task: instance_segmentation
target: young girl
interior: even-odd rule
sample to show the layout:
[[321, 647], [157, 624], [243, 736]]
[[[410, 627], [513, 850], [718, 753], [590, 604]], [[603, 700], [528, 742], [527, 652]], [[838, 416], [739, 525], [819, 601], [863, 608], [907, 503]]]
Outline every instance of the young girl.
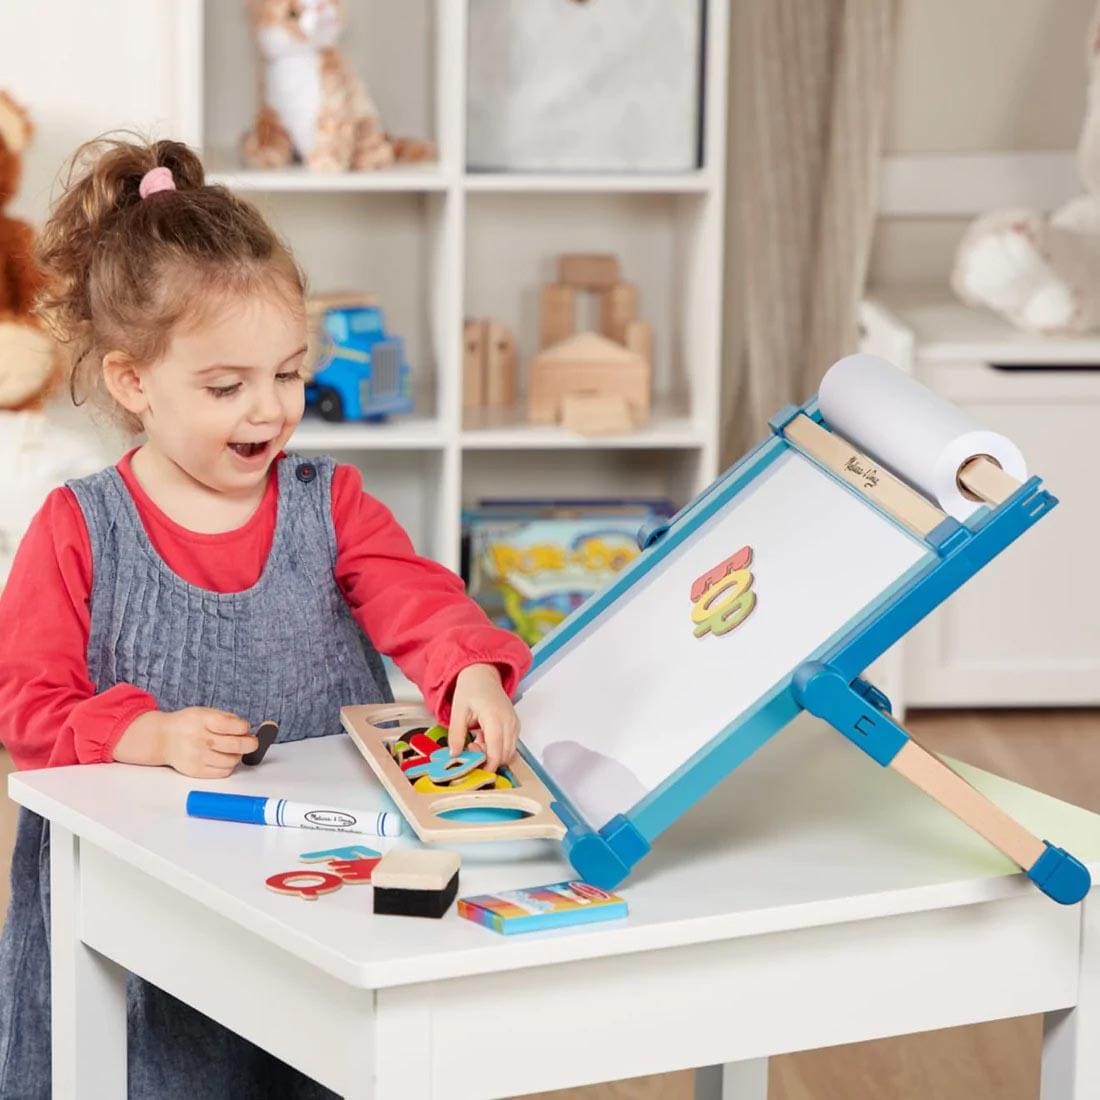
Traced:
[[[228, 776], [258, 743], [249, 731], [266, 718], [278, 721], [280, 742], [339, 733], [339, 706], [392, 700], [379, 653], [391, 654], [449, 729], [453, 749], [473, 727], [493, 770], [513, 755], [519, 725], [509, 699], [531, 658], [520, 639], [492, 626], [449, 570], [419, 556], [387, 508], [363, 490], [358, 471], [325, 458], [300, 459], [281, 450], [303, 415], [306, 338], [303, 279], [288, 251], [251, 205], [204, 181], [201, 163], [184, 145], [165, 141], [148, 147], [107, 140], [78, 151], [70, 181], [42, 235], [39, 258], [49, 280], [42, 311], [71, 353], [74, 401], [88, 395], [107, 400], [146, 441], [110, 468], [52, 492], [25, 535], [0, 602], [0, 737], [20, 769], [110, 761], [165, 766], [206, 781]], [[326, 1094], [324, 1089], [132, 974], [129, 981], [129, 1088], [131, 1097], [284, 1097]], [[0, 948], [0, 1097], [49, 1096], [48, 830], [41, 817], [21, 811], [12, 870], [12, 900]]]

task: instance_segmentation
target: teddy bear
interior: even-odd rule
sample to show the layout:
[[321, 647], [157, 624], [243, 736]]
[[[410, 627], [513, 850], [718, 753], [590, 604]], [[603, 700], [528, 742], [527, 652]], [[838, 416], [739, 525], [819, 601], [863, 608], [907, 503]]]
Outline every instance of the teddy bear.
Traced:
[[0, 91], [0, 409], [17, 410], [37, 406], [44, 400], [59, 375], [59, 359], [55, 344], [31, 312], [43, 280], [33, 261], [34, 236], [30, 226], [5, 214], [5, 207], [14, 196], [20, 182], [22, 157], [33, 131], [27, 113], [5, 92]]
[[261, 104], [253, 127], [242, 139], [242, 158], [252, 168], [278, 168], [299, 160], [315, 171], [373, 170], [398, 163], [433, 159], [436, 150], [430, 142], [395, 137], [385, 132], [374, 102], [335, 45], [345, 27], [344, 0], [246, 0], [262, 67]]
[[1088, 46], [1088, 100], [1077, 152], [1078, 171], [1087, 194], [1077, 196], [1047, 216], [1030, 209], [1002, 209], [982, 215], [969, 226], [958, 247], [951, 276], [951, 287], [964, 304], [992, 309], [1022, 330], [1048, 335], [1081, 333], [1100, 327], [1100, 5], [1093, 17]]
[[95, 437], [72, 404], [61, 399], [59, 349], [31, 312], [43, 279], [33, 262], [33, 232], [28, 225], [2, 213], [18, 187], [23, 155], [33, 131], [26, 113], [8, 94], [0, 91], [0, 466], [6, 473], [0, 481], [0, 588], [4, 584], [20, 539], [49, 490], [69, 478], [82, 476], [99, 469], [118, 444]]

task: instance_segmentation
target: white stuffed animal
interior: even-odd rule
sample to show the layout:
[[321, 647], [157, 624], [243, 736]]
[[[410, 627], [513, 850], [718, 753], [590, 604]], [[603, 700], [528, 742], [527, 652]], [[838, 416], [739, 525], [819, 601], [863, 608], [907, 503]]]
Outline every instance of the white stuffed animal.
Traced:
[[261, 103], [254, 126], [244, 137], [241, 151], [246, 164], [254, 168], [279, 168], [298, 160], [316, 171], [374, 170], [394, 164], [434, 159], [434, 143], [393, 136], [385, 132], [376, 106], [336, 44], [346, 26], [344, 0], [246, 0], [262, 64]]
[[89, 421], [86, 410], [73, 408], [67, 392], [55, 394], [41, 409], [16, 411], [0, 410], [0, 462], [7, 476], [0, 480], [0, 589], [6, 581], [16, 550], [31, 520], [51, 490], [71, 478], [83, 477], [117, 461], [127, 443], [122, 435], [105, 425], [99, 426]]
[[989, 307], [1023, 330], [1046, 334], [1080, 333], [1100, 327], [1100, 10], [1098, 6], [1089, 36], [1089, 90], [1086, 114], [1078, 146], [1078, 166], [1087, 194], [1074, 198], [1048, 216], [1026, 209], [1000, 210], [981, 216], [968, 228], [958, 248], [951, 278], [952, 289], [967, 305]]

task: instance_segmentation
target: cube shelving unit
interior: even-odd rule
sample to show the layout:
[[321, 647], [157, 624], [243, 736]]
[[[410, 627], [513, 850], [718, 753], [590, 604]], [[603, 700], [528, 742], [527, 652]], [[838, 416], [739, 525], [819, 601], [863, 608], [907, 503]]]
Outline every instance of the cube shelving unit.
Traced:
[[[289, 241], [316, 291], [359, 288], [377, 293], [390, 329], [404, 337], [414, 374], [416, 411], [383, 424], [330, 424], [308, 415], [290, 443], [298, 451], [329, 454], [362, 468], [366, 489], [385, 501], [411, 533], [418, 550], [457, 570], [460, 556], [461, 508], [482, 496], [661, 494], [682, 503], [717, 476], [724, 227], [728, 0], [706, 3], [701, 167], [671, 174], [487, 174], [466, 170], [467, 0], [348, 0], [349, 29], [340, 45], [370, 90], [391, 133], [432, 137], [439, 149], [439, 162], [372, 173], [314, 174], [302, 168], [259, 172], [242, 169], [235, 149], [256, 108], [257, 67], [242, 0], [179, 0], [170, 32], [176, 133], [202, 150], [210, 178], [250, 195]], [[512, 328], [519, 346], [521, 394], [526, 363], [536, 350], [538, 287], [553, 277], [555, 256], [563, 251], [616, 252], [626, 278], [639, 285], [641, 315], [654, 326], [654, 414], [648, 426], [630, 434], [593, 440], [556, 427], [527, 425], [522, 400], [515, 408], [471, 413], [462, 409], [462, 329], [465, 316], [491, 316]]]

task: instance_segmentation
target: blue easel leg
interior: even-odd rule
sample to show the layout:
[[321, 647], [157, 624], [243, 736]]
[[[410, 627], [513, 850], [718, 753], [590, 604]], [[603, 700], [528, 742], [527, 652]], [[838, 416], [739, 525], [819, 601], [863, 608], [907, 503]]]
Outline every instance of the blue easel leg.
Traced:
[[887, 712], [886, 698], [861, 680], [850, 683], [832, 667], [818, 662], [808, 662], [797, 671], [792, 686], [797, 701], [808, 711], [824, 719], [878, 763], [892, 768], [957, 816], [1022, 868], [1043, 893], [1064, 905], [1079, 902], [1089, 890], [1092, 882], [1087, 868], [1066, 851], [1038, 839], [933, 754], [921, 748]]
[[1043, 893], [1062, 904], [1074, 904], [1082, 900], [1091, 887], [1091, 877], [1087, 868], [1071, 854], [1045, 840], [1045, 851], [1025, 873]]

